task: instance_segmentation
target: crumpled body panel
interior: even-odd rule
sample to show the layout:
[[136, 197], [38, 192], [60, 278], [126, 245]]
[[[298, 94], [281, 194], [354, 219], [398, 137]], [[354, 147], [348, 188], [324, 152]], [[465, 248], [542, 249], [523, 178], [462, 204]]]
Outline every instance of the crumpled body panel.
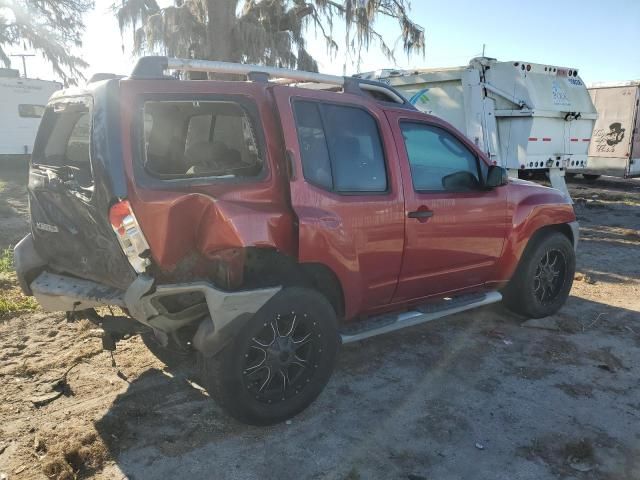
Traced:
[[205, 259], [212, 259], [221, 251], [251, 247], [262, 247], [273, 248], [291, 255], [295, 254], [293, 229], [291, 214], [276, 204], [220, 199], [202, 194], [167, 194], [163, 198], [150, 202], [132, 200], [133, 208], [150, 245], [154, 262], [163, 270], [172, 272], [183, 259], [195, 253]]
[[[264, 84], [237, 82], [130, 81], [121, 81], [123, 163], [128, 181], [128, 198], [149, 244], [154, 264], [162, 273], [179, 271], [183, 280], [211, 266], [206, 263], [231, 250], [252, 247], [275, 249], [293, 257], [297, 257], [297, 236], [294, 229], [294, 215], [288, 203], [288, 179], [282, 167], [284, 153], [279, 125]], [[149, 176], [142, 166], [140, 128], [142, 124], [141, 113], [146, 98], [169, 100], [177, 95], [182, 99], [210, 99], [211, 95], [238, 100], [250, 108], [264, 166], [260, 176], [243, 179], [200, 179], [166, 181]]]

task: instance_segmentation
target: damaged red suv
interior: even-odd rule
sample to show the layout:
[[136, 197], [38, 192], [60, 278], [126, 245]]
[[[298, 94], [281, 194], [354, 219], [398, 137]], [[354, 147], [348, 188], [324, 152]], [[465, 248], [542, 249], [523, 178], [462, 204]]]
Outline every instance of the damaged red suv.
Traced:
[[[48, 310], [85, 314], [105, 328], [104, 347], [112, 349], [121, 334], [145, 329], [154, 333], [159, 343], [196, 351], [202, 368], [201, 381], [229, 415], [251, 424], [271, 424], [298, 414], [318, 396], [329, 379], [339, 345], [502, 300], [514, 311], [533, 318], [552, 314], [564, 304], [573, 281], [578, 228], [571, 202], [556, 190], [512, 179], [448, 123], [417, 111], [397, 92], [383, 83], [273, 68], [161, 57], [141, 58], [131, 77], [106, 79], [57, 93], [49, 102], [38, 133], [30, 168], [29, 193], [33, 231], [15, 247], [15, 262], [22, 288]], [[179, 80], [190, 71], [244, 75], [248, 81]], [[118, 305], [129, 318], [98, 317], [95, 306]]]

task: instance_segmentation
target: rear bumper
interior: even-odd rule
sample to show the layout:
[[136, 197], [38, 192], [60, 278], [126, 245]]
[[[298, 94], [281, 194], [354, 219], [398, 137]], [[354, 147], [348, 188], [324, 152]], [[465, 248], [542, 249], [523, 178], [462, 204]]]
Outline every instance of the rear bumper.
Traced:
[[41, 271], [46, 265], [46, 261], [39, 255], [35, 249], [33, 238], [31, 233], [30, 233], [17, 243], [14, 249], [14, 264], [19, 284], [24, 294], [30, 296], [32, 293], [30, 286], [31, 281], [37, 273]]
[[[231, 292], [222, 291], [210, 283], [203, 281], [163, 285], [156, 285], [154, 279], [146, 275], [141, 275], [125, 290], [120, 290], [91, 281], [54, 273], [43, 270], [24, 289], [26, 293], [34, 296], [43, 309], [50, 311], [77, 311], [100, 306], [114, 305], [126, 309], [131, 317], [154, 330], [161, 338], [186, 325], [198, 325], [197, 332], [193, 339], [193, 347], [206, 354], [214, 354], [233, 336], [242, 325], [279, 291], [280, 287]], [[197, 303], [177, 312], [169, 312], [159, 300], [164, 296], [169, 296], [194, 293], [200, 292], [206, 303]], [[21, 274], [21, 283], [26, 281], [26, 276]], [[28, 249], [24, 247], [19, 255], [23, 254]]]

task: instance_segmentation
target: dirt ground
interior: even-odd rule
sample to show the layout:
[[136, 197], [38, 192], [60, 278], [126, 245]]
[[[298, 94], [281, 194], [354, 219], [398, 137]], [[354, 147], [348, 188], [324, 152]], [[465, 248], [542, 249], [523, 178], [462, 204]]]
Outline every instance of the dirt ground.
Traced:
[[[32, 311], [5, 314], [0, 320], [0, 479], [48, 478], [153, 479], [164, 478], [215, 479], [505, 479], [640, 479], [640, 189], [640, 181], [603, 180], [591, 185], [575, 181], [570, 185], [582, 228], [576, 279], [569, 301], [559, 314], [540, 322], [525, 321], [497, 304], [342, 348], [335, 373], [325, 391], [311, 407], [289, 422], [269, 428], [246, 427], [226, 417], [192, 380], [196, 378], [193, 359], [176, 355], [153, 356], [138, 336], [119, 343], [113, 360], [101, 348], [99, 333], [86, 321], [68, 323], [63, 315]], [[24, 172], [0, 172], [0, 250], [13, 244], [28, 230]], [[4, 274], [0, 279], [2, 296], [16, 296], [14, 277]]]

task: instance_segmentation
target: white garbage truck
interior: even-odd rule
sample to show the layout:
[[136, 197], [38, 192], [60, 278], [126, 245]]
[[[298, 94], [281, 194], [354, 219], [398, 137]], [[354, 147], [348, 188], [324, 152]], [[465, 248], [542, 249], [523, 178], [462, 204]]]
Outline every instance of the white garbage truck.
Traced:
[[24, 156], [31, 154], [37, 131], [48, 100], [55, 91], [61, 89], [62, 85], [58, 82], [20, 77], [18, 70], [4, 68], [0, 68], [0, 126], [0, 159]]
[[601, 175], [607, 175], [628, 178], [640, 176], [640, 117], [639, 113], [640, 93], [640, 80], [626, 82], [593, 84], [589, 86], [589, 93], [598, 112], [598, 116], [589, 149], [587, 167], [582, 171], [569, 170], [573, 173], [582, 173], [586, 180], [595, 180]]
[[356, 75], [363, 78], [380, 80], [395, 87], [420, 110], [443, 118], [463, 132], [497, 164], [506, 167], [512, 176], [526, 176], [536, 173], [548, 173], [553, 187], [567, 192], [564, 176], [567, 169], [579, 170], [585, 167], [590, 139], [597, 114], [586, 87], [576, 69], [518, 61], [507, 62], [485, 57], [471, 59], [469, 66], [410, 70], [382, 70]]

